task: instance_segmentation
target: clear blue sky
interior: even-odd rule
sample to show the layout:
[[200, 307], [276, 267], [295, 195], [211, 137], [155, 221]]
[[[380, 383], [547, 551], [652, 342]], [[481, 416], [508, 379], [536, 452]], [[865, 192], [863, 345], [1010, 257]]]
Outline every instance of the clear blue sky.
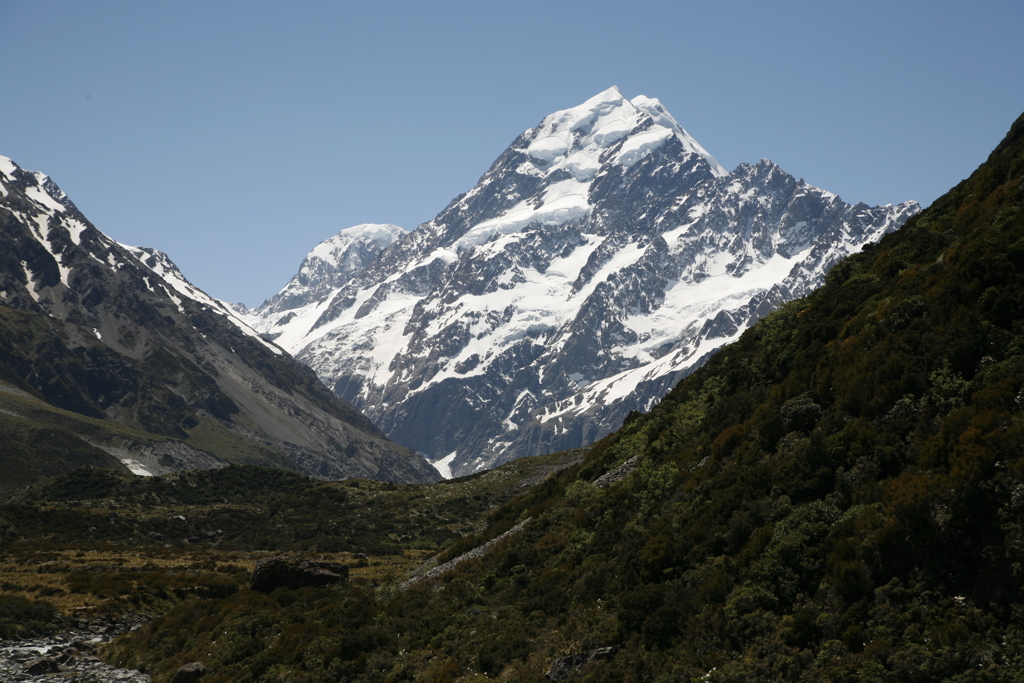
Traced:
[[927, 205], [979, 165], [1024, 108], [1024, 2], [1017, 0], [966, 2], [619, 2], [312, 2], [0, 0], [3, 99], [0, 108], [0, 154], [53, 177], [98, 228], [122, 242], [164, 249], [193, 282], [214, 296], [255, 305], [284, 285], [312, 246], [343, 228], [362, 222], [393, 222], [408, 229], [435, 216], [456, 195], [467, 190], [516, 136], [555, 110], [571, 107], [614, 84], [629, 98], [641, 94], [659, 98], [687, 130], [727, 168], [768, 157], [791, 173], [853, 202], [892, 203], [914, 198]]

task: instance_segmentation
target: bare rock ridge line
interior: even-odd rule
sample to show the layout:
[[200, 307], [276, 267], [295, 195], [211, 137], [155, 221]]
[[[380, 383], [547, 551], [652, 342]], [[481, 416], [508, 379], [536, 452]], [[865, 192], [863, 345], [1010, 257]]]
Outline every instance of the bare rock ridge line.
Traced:
[[920, 209], [916, 202], [874, 207], [850, 203], [792, 176], [767, 159], [727, 171], [654, 99], [641, 96], [629, 100], [614, 87], [573, 108], [553, 113], [518, 137], [469, 191], [453, 200], [438, 216], [408, 233], [380, 224], [344, 229], [312, 250], [288, 286], [255, 310], [236, 309], [241, 319], [313, 369], [328, 387], [363, 411], [393, 440], [419, 451], [454, 476], [463, 476], [517, 458], [584, 446], [618, 428], [631, 410], [645, 411], [711, 355], [773, 309], [818, 287], [836, 261], [898, 228]]
[[422, 580], [437, 577], [453, 569], [460, 564], [468, 560], [481, 557], [491, 548], [502, 541], [520, 532], [533, 518], [527, 518], [500, 535], [455, 558], [428, 570], [405, 581], [398, 585], [397, 590], [404, 590]]

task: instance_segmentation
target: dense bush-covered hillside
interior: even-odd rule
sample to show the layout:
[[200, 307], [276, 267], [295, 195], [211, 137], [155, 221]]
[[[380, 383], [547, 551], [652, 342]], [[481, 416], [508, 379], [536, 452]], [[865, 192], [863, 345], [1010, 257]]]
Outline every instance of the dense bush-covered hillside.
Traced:
[[[1024, 671], [1024, 391], [1024, 116], [981, 168], [896, 234], [834, 268], [824, 288], [765, 319], [667, 396], [650, 414], [630, 418], [621, 431], [596, 444], [587, 459], [495, 511], [480, 542], [530, 517], [524, 531], [455, 570], [402, 591], [342, 589], [235, 595], [183, 605], [118, 646], [118, 659], [166, 673], [178, 662], [202, 658], [213, 681], [455, 680], [478, 673], [513, 680], [540, 680], [556, 657], [611, 647], [612, 651], [575, 672], [584, 680], [631, 681], [1020, 681]], [[594, 486], [594, 479], [638, 455], [636, 469], [611, 487]], [[473, 545], [463, 540], [449, 555]]]

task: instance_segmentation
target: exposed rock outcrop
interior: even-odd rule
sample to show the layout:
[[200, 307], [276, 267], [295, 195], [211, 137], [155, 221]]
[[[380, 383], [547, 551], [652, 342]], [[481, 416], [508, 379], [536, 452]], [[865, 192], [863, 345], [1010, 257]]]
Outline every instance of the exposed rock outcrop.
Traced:
[[179, 668], [172, 679], [172, 683], [195, 683], [208, 673], [205, 665], [200, 662], [192, 662], [184, 665]]
[[278, 588], [296, 589], [306, 587], [318, 587], [332, 585], [347, 580], [348, 574], [348, 566], [340, 563], [281, 557], [272, 557], [258, 561], [254, 569], [250, 585], [251, 590], [268, 593]]

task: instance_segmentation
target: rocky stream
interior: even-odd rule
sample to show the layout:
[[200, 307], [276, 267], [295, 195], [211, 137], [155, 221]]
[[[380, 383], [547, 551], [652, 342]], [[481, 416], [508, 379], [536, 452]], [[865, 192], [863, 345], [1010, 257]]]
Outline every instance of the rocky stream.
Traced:
[[43, 683], [147, 683], [151, 680], [147, 674], [133, 670], [115, 668], [104, 663], [96, 654], [97, 647], [124, 632], [137, 629], [149, 620], [147, 615], [133, 614], [114, 620], [99, 618], [89, 621], [81, 621], [73, 628], [52, 635], [16, 640], [0, 640], [0, 681], [8, 682]]

